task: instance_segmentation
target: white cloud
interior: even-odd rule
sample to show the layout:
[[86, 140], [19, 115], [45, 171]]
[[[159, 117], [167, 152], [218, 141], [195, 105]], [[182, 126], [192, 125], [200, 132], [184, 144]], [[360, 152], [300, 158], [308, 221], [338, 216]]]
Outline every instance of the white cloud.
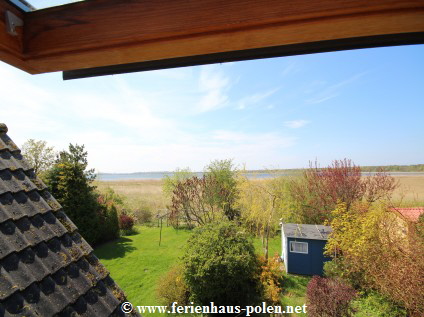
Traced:
[[[128, 172], [162, 170], [173, 170], [177, 167], [189, 166], [194, 170], [200, 170], [213, 159], [226, 158], [234, 158], [239, 163], [247, 163], [254, 168], [275, 164], [276, 159], [288, 148], [295, 144], [297, 139], [274, 132], [262, 133], [247, 133], [234, 130], [209, 130], [201, 126], [193, 128], [199, 132], [193, 134], [191, 110], [187, 111], [189, 120], [176, 116], [167, 116], [165, 111], [157, 112], [157, 103], [164, 100], [159, 97], [150, 98], [152, 94], [168, 89], [172, 86], [172, 81], [147, 92], [123, 75], [69, 82], [60, 81], [58, 74], [50, 74], [38, 76], [30, 76], [5, 64], [0, 64], [0, 105], [1, 121], [9, 126], [9, 134], [18, 145], [30, 138], [45, 140], [57, 150], [66, 149], [69, 143], [85, 144], [88, 154], [89, 165], [101, 172]], [[228, 100], [228, 88], [230, 80], [219, 68], [202, 68], [198, 77], [188, 76], [192, 83], [198, 81], [203, 100], [212, 103], [203, 106], [202, 110], [209, 111], [222, 107]], [[186, 107], [195, 108], [199, 95], [191, 90], [178, 95], [189, 95], [193, 104]], [[259, 101], [274, 93], [270, 91], [251, 97], [252, 101]]]
[[218, 66], [220, 65], [209, 65], [201, 67], [199, 80], [198, 85], [201, 95], [201, 97], [197, 108], [198, 112], [206, 112], [216, 110], [223, 107], [227, 106], [229, 102], [229, 98], [227, 94], [228, 88], [229, 90], [230, 81], [229, 77], [225, 75], [223, 69]]
[[284, 124], [287, 127], [293, 129], [295, 129], [303, 127], [309, 123], [309, 121], [305, 120], [294, 120], [290, 121], [285, 121]]
[[275, 88], [277, 89], [272, 89], [267, 91], [253, 94], [247, 96], [241, 99], [237, 104], [237, 109], [242, 110], [252, 106], [259, 103], [269, 97], [276, 93], [279, 89], [280, 88]]
[[[364, 73], [359, 73], [347, 79], [326, 87], [316, 93], [315, 94], [312, 98], [307, 99], [306, 102], [310, 104], [318, 104], [334, 98], [340, 95], [342, 88], [356, 81], [364, 75], [366, 74]], [[326, 82], [320, 82], [321, 85]]]
[[297, 72], [299, 69], [298, 62], [297, 62], [293, 60], [289, 60], [289, 61], [281, 73], [282, 77], [287, 77], [287, 76]]

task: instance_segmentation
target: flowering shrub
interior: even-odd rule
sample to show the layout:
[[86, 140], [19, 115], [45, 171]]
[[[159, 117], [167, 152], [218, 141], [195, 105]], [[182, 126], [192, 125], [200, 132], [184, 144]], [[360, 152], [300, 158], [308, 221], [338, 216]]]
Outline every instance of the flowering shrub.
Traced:
[[119, 216], [119, 226], [121, 230], [125, 230], [129, 231], [133, 229], [134, 223], [135, 221], [133, 217], [127, 214], [123, 213]]
[[355, 290], [349, 286], [342, 283], [337, 280], [328, 278], [322, 278], [318, 276], [314, 276], [309, 283], [307, 287], [308, 316], [313, 317], [343, 317], [352, 316], [353, 312], [350, 303], [357, 295]]
[[282, 290], [282, 282], [283, 276], [281, 268], [280, 269], [281, 264], [278, 260], [279, 257], [277, 253], [274, 257], [266, 261], [265, 257], [260, 257], [259, 261], [261, 269], [259, 278], [260, 286], [262, 290], [262, 299], [270, 305], [277, 305], [280, 303], [280, 299]]

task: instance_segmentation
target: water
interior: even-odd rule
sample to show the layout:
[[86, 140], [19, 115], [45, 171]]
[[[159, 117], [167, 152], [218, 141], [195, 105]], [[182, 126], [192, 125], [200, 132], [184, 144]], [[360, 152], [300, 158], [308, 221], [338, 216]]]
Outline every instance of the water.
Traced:
[[[99, 173], [97, 176], [97, 180], [106, 181], [135, 180], [159, 180], [167, 176], [172, 176], [174, 172], [140, 172], [136, 173]], [[256, 178], [261, 179], [272, 178], [278, 176], [285, 176], [294, 175], [296, 172], [288, 172], [268, 173], [265, 171], [261, 172], [249, 173], [243, 174], [250, 178]], [[424, 176], [424, 172], [389, 172], [393, 176]], [[374, 175], [376, 172], [363, 172], [362, 174], [363, 176]], [[195, 172], [194, 174], [199, 177], [203, 176], [203, 172]]]

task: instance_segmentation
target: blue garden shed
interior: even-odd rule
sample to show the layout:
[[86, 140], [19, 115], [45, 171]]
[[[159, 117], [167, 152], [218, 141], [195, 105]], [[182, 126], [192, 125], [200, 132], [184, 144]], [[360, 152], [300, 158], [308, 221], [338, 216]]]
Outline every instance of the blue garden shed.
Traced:
[[331, 227], [322, 225], [299, 224], [287, 223], [282, 223], [282, 256], [281, 256], [286, 268], [286, 272], [290, 273], [306, 275], [322, 275], [324, 262], [332, 259], [324, 256], [324, 247], [331, 232]]

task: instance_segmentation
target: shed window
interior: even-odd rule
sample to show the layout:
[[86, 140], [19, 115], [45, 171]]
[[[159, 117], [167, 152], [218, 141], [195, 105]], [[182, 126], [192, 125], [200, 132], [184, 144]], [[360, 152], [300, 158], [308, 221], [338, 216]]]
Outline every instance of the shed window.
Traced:
[[298, 253], [302, 253], [307, 254], [308, 252], [308, 243], [306, 242], [297, 242], [291, 241], [290, 244], [290, 252]]

